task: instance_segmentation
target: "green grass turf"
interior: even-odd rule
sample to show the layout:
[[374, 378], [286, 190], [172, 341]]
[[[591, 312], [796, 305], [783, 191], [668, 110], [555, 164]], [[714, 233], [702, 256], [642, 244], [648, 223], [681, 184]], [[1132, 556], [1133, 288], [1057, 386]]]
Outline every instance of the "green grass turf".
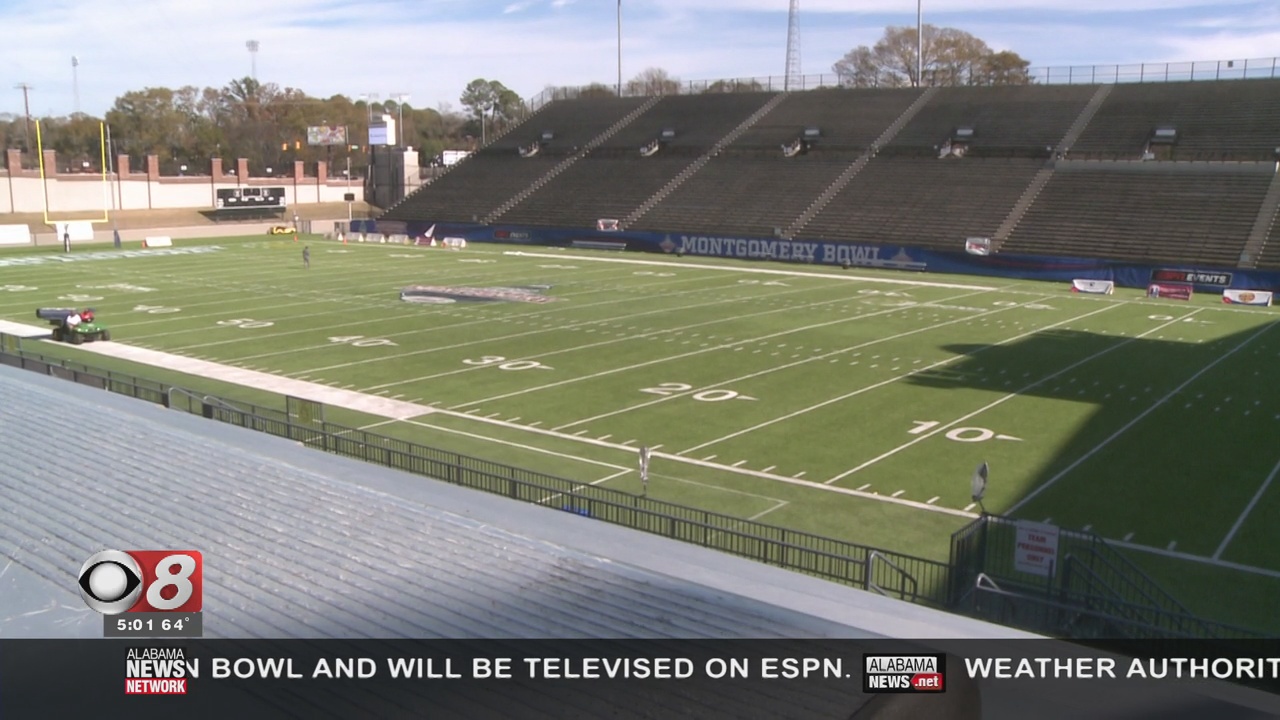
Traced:
[[[950, 535], [975, 512], [967, 480], [983, 460], [993, 468], [985, 509], [1092, 532], [1133, 545], [1127, 553], [1198, 611], [1222, 621], [1280, 630], [1265, 608], [1280, 581], [1280, 551], [1268, 536], [1280, 515], [1280, 488], [1266, 484], [1280, 461], [1280, 340], [1275, 309], [1226, 306], [1207, 294], [1188, 302], [1151, 300], [1124, 288], [1108, 297], [1074, 295], [1062, 284], [702, 259], [605, 254], [483, 246], [460, 252], [398, 246], [342, 245], [311, 238], [312, 268], [302, 269], [301, 242], [260, 236], [216, 241], [221, 249], [207, 254], [85, 260], [62, 262], [56, 253], [0, 253], [0, 319], [36, 324], [36, 306], [92, 305], [121, 343], [432, 406], [433, 413], [400, 423], [332, 406], [325, 410], [330, 421], [633, 493], [641, 491], [634, 448], [656, 446], [649, 496], [725, 514], [944, 560]], [[25, 341], [24, 347], [248, 402], [281, 408], [278, 394], [122, 361], [46, 341]], [[399, 289], [414, 284], [466, 287], [547, 286], [552, 302], [401, 303]], [[30, 256], [48, 259], [40, 264], [4, 264]]]

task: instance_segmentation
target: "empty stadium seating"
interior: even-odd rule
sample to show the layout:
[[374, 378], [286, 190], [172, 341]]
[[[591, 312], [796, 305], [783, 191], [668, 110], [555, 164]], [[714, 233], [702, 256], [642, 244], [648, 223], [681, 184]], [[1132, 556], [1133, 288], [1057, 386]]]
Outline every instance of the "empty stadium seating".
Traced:
[[791, 93], [782, 102], [731, 144], [728, 151], [764, 148], [771, 154], [780, 154], [780, 145], [796, 139], [807, 126], [817, 128], [820, 134], [813, 142], [812, 153], [866, 150], [911, 104], [921, 93], [920, 89], [862, 90], [825, 89], [820, 91]]
[[[540, 178], [566, 157], [571, 155], [629, 112], [640, 106], [646, 98], [590, 98], [551, 103], [526, 121], [388, 210], [386, 218], [402, 220], [447, 221], [468, 222], [482, 218], [499, 205]], [[533, 143], [541, 143], [542, 149], [536, 157], [522, 158], [518, 150]], [[542, 141], [543, 132], [550, 132], [553, 139]]]
[[1169, 125], [1176, 129], [1178, 135], [1170, 159], [1207, 160], [1272, 160], [1280, 143], [1280, 80], [1260, 79], [1213, 82], [1192, 82], [1125, 84], [1116, 86], [1070, 151], [1070, 157], [1079, 159], [1100, 158], [1138, 159], [1156, 126]]
[[797, 237], [867, 243], [902, 244], [959, 251], [967, 237], [993, 235], [1044, 161], [1028, 159], [991, 159], [875, 158], [825, 207], [796, 233]]
[[674, 130], [674, 137], [664, 141], [664, 150], [677, 154], [701, 154], [774, 97], [775, 93], [744, 93], [738, 94], [686, 95], [664, 97], [656, 105], [603, 144], [598, 155], [621, 154], [627, 157], [637, 156], [642, 146], [659, 137], [664, 129]]
[[1098, 162], [1060, 162], [1051, 179], [1002, 248], [1002, 252], [1108, 258], [1133, 261], [1194, 262], [1231, 268], [1237, 264], [1272, 177], [1265, 164]]
[[637, 157], [587, 157], [577, 162], [502, 216], [502, 223], [527, 224], [572, 227], [594, 227], [599, 218], [621, 219], [659, 189], [695, 159], [690, 156], [641, 158]]
[[785, 229], [847, 167], [848, 163], [826, 161], [814, 155], [783, 159], [775, 147], [773, 157], [746, 157], [726, 156], [713, 159], [676, 192], [666, 198], [631, 226], [636, 229], [679, 231], [763, 237], [773, 236], [777, 228]]
[[[603, 217], [623, 220], [627, 229], [758, 237], [784, 236], [808, 239], [917, 246], [959, 251], [968, 236], [994, 237], [1007, 219], [1001, 252], [1236, 266], [1245, 248], [1261, 267], [1280, 268], [1280, 222], [1271, 223], [1265, 243], [1258, 217], [1280, 143], [1280, 79], [1115, 85], [1102, 94], [1097, 85], [939, 88], [924, 96], [919, 89], [827, 89], [784, 94], [760, 92], [632, 98], [577, 99], [554, 102], [386, 214], [387, 219], [446, 221], [497, 220], [505, 224], [587, 228]], [[1177, 140], [1153, 162], [1137, 162], [1155, 128], [1164, 124], [1176, 128]], [[938, 159], [938, 150], [960, 126], [975, 131], [963, 158]], [[807, 127], [818, 129], [810, 147], [786, 158], [781, 147], [801, 137]], [[846, 171], [862, 167], [838, 192], [831, 184]], [[1032, 179], [1045, 168], [1054, 168], [1043, 188]], [[660, 139], [656, 154], [644, 158], [639, 149]], [[518, 149], [539, 145], [537, 157], [523, 158]], [[1059, 144], [1068, 145], [1066, 159], [1050, 157]], [[814, 202], [825, 193], [835, 193], [825, 205]], [[669, 182], [688, 170], [673, 191]], [[736, 136], [730, 134], [761, 113]]]
[[975, 131], [969, 152], [976, 154], [1043, 157], [1046, 147], [1056, 146], [1097, 89], [1092, 86], [1060, 86], [968, 87], [942, 88], [896, 136], [889, 146], [895, 148], [940, 146], [948, 139], [955, 128], [967, 125]]
[[[593, 227], [599, 218], [623, 218], [774, 97], [774, 93], [748, 93], [736, 95], [679, 96], [666, 97], [575, 163], [502, 215], [502, 222], [579, 227]], [[675, 136], [662, 140], [663, 148], [652, 157], [641, 157], [640, 148], [659, 137], [664, 129], [671, 129]]]
[[1271, 219], [1270, 230], [1256, 262], [1257, 268], [1280, 269], [1280, 213]]

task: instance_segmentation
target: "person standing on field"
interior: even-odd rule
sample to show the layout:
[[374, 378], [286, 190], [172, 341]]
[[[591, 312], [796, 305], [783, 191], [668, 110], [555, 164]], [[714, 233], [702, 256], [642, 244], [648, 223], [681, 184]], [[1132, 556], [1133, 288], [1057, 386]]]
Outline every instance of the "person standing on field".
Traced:
[[302, 253], [303, 260], [304, 264], [304, 269], [309, 269], [310, 265], [310, 253], [309, 246], [304, 246]]

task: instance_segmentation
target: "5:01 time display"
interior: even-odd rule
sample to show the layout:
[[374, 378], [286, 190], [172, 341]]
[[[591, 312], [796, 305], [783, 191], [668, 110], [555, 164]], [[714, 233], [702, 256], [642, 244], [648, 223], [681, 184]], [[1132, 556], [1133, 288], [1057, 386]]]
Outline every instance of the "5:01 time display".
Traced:
[[183, 630], [185, 625], [190, 621], [190, 617], [164, 618], [159, 619], [152, 617], [143, 618], [139, 617], [133, 618], [119, 617], [114, 620], [117, 632], [137, 633], [158, 631], [162, 632], [179, 632]]

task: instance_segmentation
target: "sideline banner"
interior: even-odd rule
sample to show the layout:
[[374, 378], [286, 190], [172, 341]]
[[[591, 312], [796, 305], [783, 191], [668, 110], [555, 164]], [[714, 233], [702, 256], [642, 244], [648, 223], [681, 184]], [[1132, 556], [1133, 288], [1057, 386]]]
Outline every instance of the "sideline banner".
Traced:
[[1190, 300], [1193, 293], [1193, 289], [1191, 285], [1187, 285], [1170, 283], [1152, 283], [1148, 286], [1147, 293], [1147, 297], [1183, 300]]
[[55, 222], [54, 226], [57, 238], [60, 242], [68, 235], [71, 242], [92, 241], [95, 239], [93, 224], [87, 221], [71, 221], [67, 222]]
[[1268, 291], [1240, 290], [1232, 290], [1228, 289], [1223, 291], [1223, 302], [1226, 304], [1236, 304], [1258, 306], [1271, 306], [1274, 293]]
[[1095, 294], [1104, 294], [1108, 295], [1113, 294], [1115, 285], [1114, 281], [1079, 279], [1072, 280], [1072, 292]]
[[0, 245], [27, 245], [32, 243], [32, 236], [28, 225], [9, 224], [10, 225], [0, 225]]
[[143, 247], [147, 249], [165, 247], [172, 247], [173, 245], [171, 237], [167, 236], [158, 236], [154, 237], [145, 237], [143, 243]]

